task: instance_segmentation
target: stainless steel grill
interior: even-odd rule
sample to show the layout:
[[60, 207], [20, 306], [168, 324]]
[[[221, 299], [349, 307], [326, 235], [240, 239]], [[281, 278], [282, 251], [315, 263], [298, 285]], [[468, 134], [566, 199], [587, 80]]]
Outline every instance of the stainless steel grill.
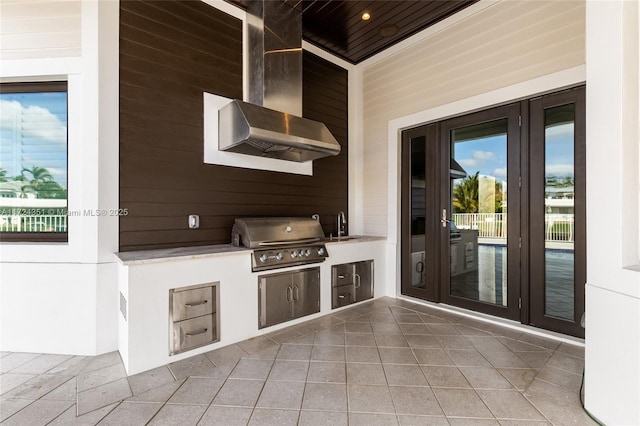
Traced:
[[323, 241], [324, 233], [320, 224], [317, 220], [311, 218], [289, 217], [280, 217], [278, 218], [246, 218], [236, 219], [232, 232], [232, 244], [236, 246], [243, 246], [254, 249], [252, 260], [252, 271], [259, 271], [322, 262], [329, 256]]

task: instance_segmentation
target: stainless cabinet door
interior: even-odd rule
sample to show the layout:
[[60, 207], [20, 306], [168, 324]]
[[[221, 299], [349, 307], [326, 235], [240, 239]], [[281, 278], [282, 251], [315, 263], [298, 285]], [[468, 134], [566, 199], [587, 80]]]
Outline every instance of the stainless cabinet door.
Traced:
[[332, 309], [338, 308], [344, 306], [351, 304], [355, 302], [355, 284], [348, 284], [341, 286], [332, 288]]
[[368, 260], [355, 263], [355, 301], [357, 302], [368, 299], [373, 298], [373, 260]]
[[319, 312], [320, 308], [319, 304], [320, 298], [320, 268], [313, 268], [297, 272], [292, 274], [293, 296], [294, 301], [293, 306], [293, 317], [297, 318]]
[[277, 274], [259, 277], [259, 329], [281, 323], [292, 319], [293, 290], [291, 274], [286, 273], [284, 274]]

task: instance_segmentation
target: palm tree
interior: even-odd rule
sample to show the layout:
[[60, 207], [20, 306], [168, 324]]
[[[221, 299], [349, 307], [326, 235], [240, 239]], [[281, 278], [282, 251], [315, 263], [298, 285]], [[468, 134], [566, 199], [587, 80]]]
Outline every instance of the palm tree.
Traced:
[[479, 172], [474, 173], [476, 174], [463, 178], [453, 189], [453, 201], [454, 213], [474, 213], [478, 212], [478, 185], [479, 187], [478, 180]]
[[[35, 191], [37, 198], [54, 198], [58, 199], [62, 198], [66, 198], [66, 190], [56, 182], [50, 172], [46, 168], [34, 166], [31, 169], [23, 168], [21, 174], [23, 178], [19, 180], [30, 182], [21, 188], [23, 193]], [[31, 175], [30, 178], [24, 175], [28, 173]]]

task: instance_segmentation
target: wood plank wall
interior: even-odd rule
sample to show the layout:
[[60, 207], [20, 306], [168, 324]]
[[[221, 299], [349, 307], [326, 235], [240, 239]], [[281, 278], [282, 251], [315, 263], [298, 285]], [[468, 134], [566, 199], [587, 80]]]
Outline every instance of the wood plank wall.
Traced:
[[[199, 1], [120, 1], [120, 207], [128, 209], [128, 215], [120, 218], [120, 250], [125, 251], [229, 243], [234, 218], [254, 216], [304, 216], [319, 213], [325, 232], [335, 232], [336, 211], [348, 209], [347, 76], [345, 70], [307, 52], [303, 56], [303, 113], [305, 117], [325, 122], [342, 146], [341, 155], [314, 161], [314, 175], [307, 176], [203, 164], [203, 91], [231, 98], [242, 98], [242, 50], [240, 21]], [[196, 230], [187, 229], [188, 214], [200, 214], [201, 227]]]

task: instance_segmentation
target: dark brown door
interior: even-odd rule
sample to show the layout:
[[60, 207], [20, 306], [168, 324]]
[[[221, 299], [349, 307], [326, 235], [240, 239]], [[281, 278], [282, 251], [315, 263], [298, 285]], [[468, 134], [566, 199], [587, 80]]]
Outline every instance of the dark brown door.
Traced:
[[585, 137], [585, 88], [581, 87], [563, 92], [530, 100], [529, 183], [529, 279], [530, 304], [529, 323], [535, 326], [577, 336], [584, 337], [584, 329], [579, 325], [584, 311], [584, 287], [586, 280], [586, 226]]
[[402, 163], [401, 248], [402, 270], [401, 290], [403, 294], [433, 301], [439, 301], [438, 292], [439, 288], [438, 283], [439, 277], [438, 266], [440, 257], [439, 248], [439, 240], [440, 236], [436, 201], [440, 190], [438, 155], [439, 151], [437, 132], [437, 124], [431, 124], [403, 132], [402, 143]]
[[511, 319], [519, 319], [520, 277], [520, 252], [519, 248], [520, 228], [520, 193], [519, 189], [520, 163], [520, 107], [519, 102], [440, 122], [440, 164], [448, 166], [441, 169], [440, 180], [439, 223], [441, 261], [440, 265], [441, 301], [472, 310]]

